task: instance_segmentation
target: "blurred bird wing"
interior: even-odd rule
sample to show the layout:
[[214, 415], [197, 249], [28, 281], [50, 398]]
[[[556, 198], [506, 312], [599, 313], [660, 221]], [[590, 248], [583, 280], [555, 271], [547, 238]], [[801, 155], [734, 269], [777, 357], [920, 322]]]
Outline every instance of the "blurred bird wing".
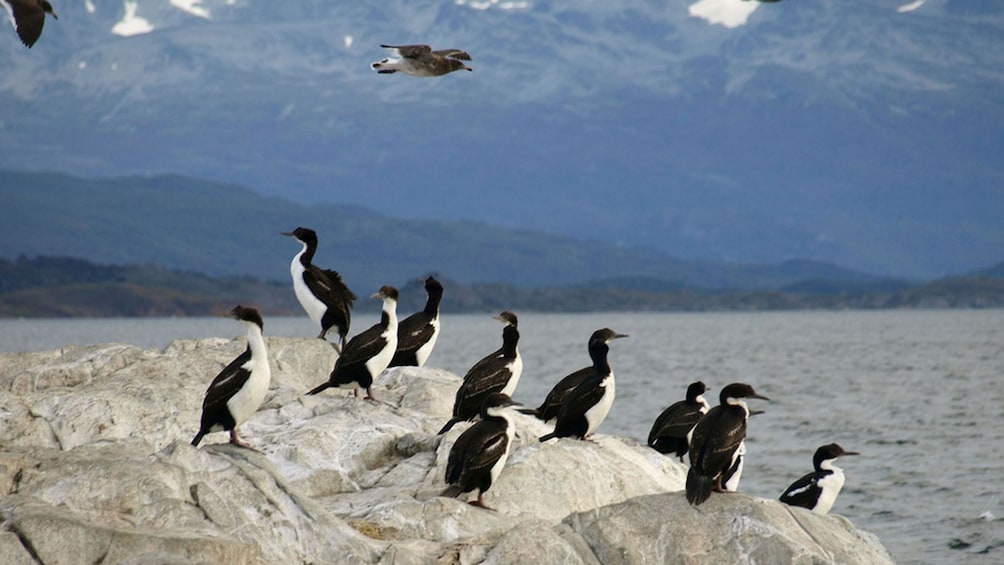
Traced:
[[31, 47], [38, 39], [42, 32], [45, 20], [45, 13], [39, 5], [33, 2], [24, 2], [15, 0], [9, 2], [16, 25], [16, 30], [19, 37], [26, 46]]
[[401, 57], [414, 59], [419, 58], [427, 58], [432, 56], [431, 46], [418, 44], [419, 45], [404, 45], [400, 46], [384, 45], [380, 45], [382, 47], [393, 50]]
[[466, 61], [472, 61], [471, 56], [465, 51], [458, 49], [446, 49], [433, 51], [432, 54], [442, 57]]
[[308, 287], [314, 295], [320, 297], [323, 302], [328, 303], [332, 301], [343, 302], [348, 308], [357, 298], [346, 285], [339, 272], [328, 269], [321, 269], [312, 265], [304, 271], [304, 280]]

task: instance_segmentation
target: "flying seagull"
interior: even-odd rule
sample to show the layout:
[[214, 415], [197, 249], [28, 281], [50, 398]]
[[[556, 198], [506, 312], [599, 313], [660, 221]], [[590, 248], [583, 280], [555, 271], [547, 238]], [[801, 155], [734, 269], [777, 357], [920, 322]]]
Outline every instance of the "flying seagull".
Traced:
[[50, 13], [55, 20], [59, 18], [48, 0], [6, 0], [11, 8], [18, 35], [24, 45], [31, 48], [40, 37], [44, 25], [46, 13]]
[[381, 47], [392, 50], [399, 59], [386, 58], [370, 64], [371, 68], [382, 74], [391, 74], [399, 71], [409, 75], [420, 77], [432, 77], [441, 76], [459, 70], [473, 70], [461, 61], [471, 61], [470, 55], [466, 52], [458, 49], [448, 49], [433, 51], [429, 45], [405, 45], [401, 46], [381, 45]]

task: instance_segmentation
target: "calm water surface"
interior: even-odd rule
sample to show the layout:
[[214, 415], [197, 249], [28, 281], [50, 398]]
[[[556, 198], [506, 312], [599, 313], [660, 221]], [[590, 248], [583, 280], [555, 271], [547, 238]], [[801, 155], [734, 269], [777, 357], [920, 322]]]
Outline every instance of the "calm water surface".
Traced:
[[[515, 400], [535, 406], [560, 377], [589, 363], [585, 343], [592, 330], [607, 326], [632, 336], [613, 343], [610, 358], [618, 382], [615, 406], [599, 431], [645, 440], [651, 423], [665, 405], [682, 398], [688, 383], [701, 379], [711, 387], [714, 400], [725, 383], [746, 381], [773, 400], [750, 402], [767, 412], [750, 421], [747, 462], [740, 491], [775, 499], [791, 481], [810, 470], [814, 448], [834, 441], [863, 455], [840, 460], [848, 481], [833, 510], [879, 537], [900, 563], [1004, 563], [1004, 509], [1002, 505], [1004, 444], [1004, 311], [927, 311], [655, 314], [628, 313], [567, 315], [521, 313], [521, 351], [526, 365]], [[242, 329], [230, 319], [0, 320], [0, 351], [47, 350], [71, 344], [117, 342], [161, 349], [173, 339], [240, 335]], [[443, 334], [428, 364], [463, 375], [475, 360], [501, 345], [501, 325], [488, 315], [451, 315], [443, 318]], [[267, 335], [309, 337], [317, 334], [309, 319], [296, 317], [266, 319]], [[359, 315], [357, 330], [373, 322]]]

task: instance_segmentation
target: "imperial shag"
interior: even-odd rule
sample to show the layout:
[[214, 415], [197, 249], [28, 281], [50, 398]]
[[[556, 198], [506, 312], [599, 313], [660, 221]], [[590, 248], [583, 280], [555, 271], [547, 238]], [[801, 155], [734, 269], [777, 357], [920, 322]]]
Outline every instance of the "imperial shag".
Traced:
[[263, 335], [263, 321], [257, 310], [238, 305], [228, 314], [247, 326], [247, 349], [231, 362], [213, 379], [205, 394], [199, 431], [191, 443], [196, 447], [207, 433], [218, 431], [230, 431], [230, 443], [244, 447], [251, 447], [239, 438], [237, 428], [254, 414], [263, 401], [270, 383], [270, 367]]
[[440, 330], [439, 307], [443, 293], [443, 287], [440, 282], [430, 275], [423, 281], [427, 295], [427, 301], [424, 309], [400, 321], [398, 329], [398, 341], [397, 350], [389, 366], [423, 366], [430, 355], [436, 343]]
[[575, 437], [581, 439], [588, 439], [607, 416], [614, 400], [616, 391], [614, 374], [608, 362], [609, 342], [615, 339], [629, 337], [625, 334], [620, 334], [608, 328], [595, 331], [589, 342], [588, 349], [593, 362], [593, 372], [569, 393], [558, 413], [554, 431], [541, 437], [541, 442], [557, 437]]
[[[521, 413], [530, 414], [545, 422], [556, 419], [561, 407], [574, 389], [587, 379], [596, 376], [596, 364], [591, 365], [580, 369], [562, 378], [550, 391], [541, 405], [534, 409], [519, 409]], [[604, 329], [593, 332], [587, 342], [587, 351], [590, 351], [590, 347], [599, 347], [603, 340]]]
[[308, 228], [299, 227], [292, 232], [282, 232], [282, 235], [294, 237], [303, 244], [303, 248], [292, 260], [290, 267], [295, 295], [310, 318], [320, 326], [319, 338], [324, 339], [329, 330], [333, 329], [339, 334], [339, 341], [335, 348], [341, 353], [351, 322], [351, 308], [356, 297], [348, 288], [337, 271], [322, 269], [312, 263], [318, 244], [317, 233]]
[[817, 514], [825, 515], [829, 512], [845, 482], [843, 470], [833, 464], [840, 456], [859, 455], [859, 453], [846, 451], [835, 442], [818, 448], [813, 457], [814, 472], [805, 475], [790, 485], [780, 497], [781, 501], [787, 504], [806, 508]]
[[486, 397], [494, 393], [501, 393], [511, 396], [515, 390], [523, 369], [523, 364], [518, 348], [519, 333], [515, 325], [508, 322], [507, 311], [496, 317], [506, 324], [503, 330], [503, 343], [500, 355], [483, 358], [469, 370], [456, 394], [452, 417], [439, 432], [439, 434], [447, 433], [457, 422], [473, 420], [478, 414], [481, 405]]
[[354, 386], [356, 397], [360, 387], [366, 389], [366, 400], [376, 400], [372, 392], [372, 385], [375, 379], [387, 368], [396, 349], [398, 324], [396, 314], [396, 306], [399, 292], [392, 286], [384, 286], [371, 298], [380, 298], [383, 302], [381, 322], [354, 336], [345, 346], [341, 354], [336, 361], [328, 381], [311, 390], [306, 394], [313, 395], [331, 387]]
[[446, 469], [445, 480], [449, 487], [442, 492], [441, 496], [454, 498], [463, 493], [478, 489], [477, 500], [470, 503], [488, 509], [483, 499], [485, 493], [498, 478], [508, 459], [515, 431], [514, 424], [506, 407], [514, 405], [509, 396], [501, 393], [493, 393], [486, 397], [480, 409], [481, 419], [461, 434], [451, 448]]
[[686, 482], [686, 495], [689, 502], [694, 505], [699, 505], [707, 499], [712, 491], [724, 492], [727, 475], [739, 459], [741, 445], [746, 436], [747, 421], [750, 411], [744, 399], [749, 398], [770, 399], [757, 393], [752, 386], [742, 383], [734, 383], [724, 387], [720, 393], [720, 404], [711, 409], [698, 423], [691, 432], [689, 450], [691, 463]]
[[685, 399], [674, 403], [667, 407], [655, 420], [648, 436], [647, 444], [661, 453], [676, 455], [682, 461], [688, 450], [688, 436], [690, 432], [697, 423], [708, 411], [710, 407], [703, 395], [708, 389], [703, 382], [697, 381], [688, 386]]

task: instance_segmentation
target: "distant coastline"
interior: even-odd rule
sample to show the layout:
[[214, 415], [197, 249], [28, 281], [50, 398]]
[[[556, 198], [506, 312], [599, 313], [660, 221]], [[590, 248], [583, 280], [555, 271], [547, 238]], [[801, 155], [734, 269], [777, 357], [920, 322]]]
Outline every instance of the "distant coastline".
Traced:
[[[572, 286], [537, 288], [521, 288], [506, 284], [484, 283], [462, 284], [442, 276], [446, 290], [442, 306], [444, 312], [495, 312], [505, 309], [548, 312], [658, 311], [674, 312], [875, 309], [906, 308], [1004, 308], [1004, 279], [995, 274], [1001, 269], [997, 266], [982, 272], [920, 283], [898, 281], [855, 283], [821, 280], [808, 280], [779, 289], [755, 289], [713, 290], [662, 281], [623, 279], [599, 281]], [[266, 281], [250, 277], [216, 277], [152, 265], [99, 265], [85, 260], [63, 257], [35, 257], [9, 261], [0, 259], [0, 318], [186, 317], [215, 315], [228, 310], [236, 303], [253, 304], [269, 315], [297, 315], [301, 312], [288, 282]], [[426, 298], [418, 280], [388, 282], [402, 287], [401, 312], [420, 310]], [[377, 311], [380, 305], [361, 299], [357, 304], [358, 311]]]

